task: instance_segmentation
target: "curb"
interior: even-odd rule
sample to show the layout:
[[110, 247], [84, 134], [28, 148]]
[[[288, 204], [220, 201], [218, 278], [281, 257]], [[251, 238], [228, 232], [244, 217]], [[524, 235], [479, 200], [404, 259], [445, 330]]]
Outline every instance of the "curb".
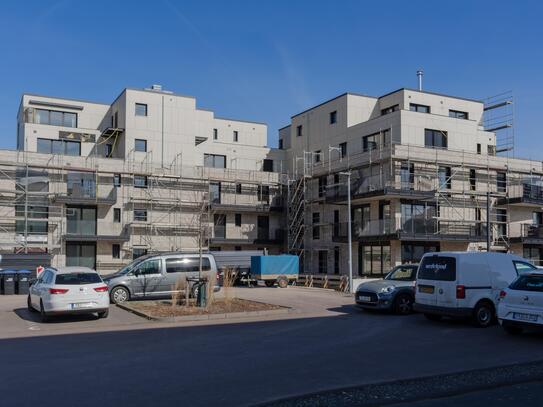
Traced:
[[245, 318], [249, 318], [259, 316], [286, 315], [296, 311], [292, 308], [284, 307], [278, 309], [257, 311], [246, 311], [229, 313], [209, 314], [193, 315], [169, 317], [154, 317], [124, 304], [115, 304], [120, 308], [135, 314], [146, 319], [159, 322], [184, 322], [195, 321], [218, 320], [225, 320]]
[[435, 399], [463, 394], [475, 391], [497, 388], [506, 385], [512, 385], [543, 380], [543, 360], [525, 363], [521, 363], [467, 371], [386, 382], [370, 384], [344, 388], [340, 388], [319, 392], [273, 400], [253, 405], [260, 407], [313, 407], [324, 406], [378, 406]]

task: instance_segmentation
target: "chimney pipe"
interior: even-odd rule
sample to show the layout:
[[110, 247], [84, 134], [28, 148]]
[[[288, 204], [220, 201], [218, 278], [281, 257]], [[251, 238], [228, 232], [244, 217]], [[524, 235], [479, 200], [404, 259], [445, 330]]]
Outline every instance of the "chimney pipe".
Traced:
[[418, 90], [421, 91], [422, 91], [422, 84], [423, 70], [419, 70], [417, 71], [418, 83]]

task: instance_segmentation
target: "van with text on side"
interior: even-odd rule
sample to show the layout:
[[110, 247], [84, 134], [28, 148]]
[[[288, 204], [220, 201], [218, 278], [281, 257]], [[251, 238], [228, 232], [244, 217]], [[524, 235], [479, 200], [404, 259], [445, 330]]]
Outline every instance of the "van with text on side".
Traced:
[[527, 260], [513, 254], [486, 252], [440, 252], [424, 254], [417, 273], [414, 310], [422, 313], [430, 320], [439, 320], [443, 317], [464, 318], [470, 318], [477, 326], [486, 327], [496, 321], [496, 312], [500, 291], [506, 287], [522, 273], [533, 271], [537, 268]]

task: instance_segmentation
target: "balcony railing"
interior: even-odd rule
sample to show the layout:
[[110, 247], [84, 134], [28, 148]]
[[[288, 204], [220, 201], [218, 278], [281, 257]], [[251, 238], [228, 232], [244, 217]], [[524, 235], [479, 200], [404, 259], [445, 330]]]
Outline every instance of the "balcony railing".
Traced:
[[529, 203], [543, 204], [543, 186], [527, 183], [523, 183], [519, 184], [509, 185], [508, 190], [509, 200], [516, 200]]
[[521, 237], [525, 239], [542, 240], [543, 240], [543, 225], [526, 224], [522, 224], [521, 227]]
[[56, 201], [66, 203], [83, 203], [94, 204], [99, 203], [112, 205], [117, 202], [117, 188], [110, 186], [106, 188], [99, 187], [97, 192], [96, 186], [87, 186], [73, 185], [67, 189], [66, 193], [58, 193], [54, 196]]
[[76, 235], [89, 236], [96, 235], [96, 220], [90, 220], [87, 221], [83, 220], [75, 221], [67, 220], [67, 235]]

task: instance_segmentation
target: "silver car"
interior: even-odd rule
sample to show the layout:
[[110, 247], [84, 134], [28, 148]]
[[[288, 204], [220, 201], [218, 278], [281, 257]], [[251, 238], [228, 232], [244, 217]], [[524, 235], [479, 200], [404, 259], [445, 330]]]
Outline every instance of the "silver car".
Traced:
[[[180, 278], [187, 278], [189, 282], [189, 288], [194, 296], [191, 280], [199, 277], [200, 258], [198, 254], [173, 252], [142, 256], [112, 275], [105, 276], [103, 280], [109, 287], [111, 303], [118, 303], [137, 298], [170, 296], [174, 291], [174, 287]], [[206, 276], [217, 276], [217, 268], [213, 254], [202, 254], [202, 270]], [[219, 286], [215, 286], [215, 292]]]
[[414, 289], [418, 265], [410, 264], [397, 266], [388, 273], [384, 279], [380, 280], [376, 280], [360, 284], [357, 288], [355, 295], [356, 306], [363, 309], [367, 309], [390, 310], [398, 314], [410, 314], [413, 310], [413, 305], [415, 293]]

